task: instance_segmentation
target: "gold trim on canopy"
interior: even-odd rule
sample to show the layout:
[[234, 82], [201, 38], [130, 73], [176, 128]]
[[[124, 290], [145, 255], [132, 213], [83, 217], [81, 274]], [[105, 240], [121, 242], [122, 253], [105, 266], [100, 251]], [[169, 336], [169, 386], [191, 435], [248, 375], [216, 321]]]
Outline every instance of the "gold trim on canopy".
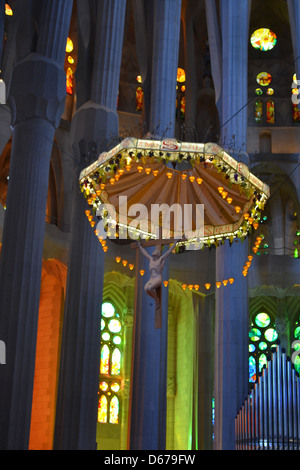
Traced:
[[[116, 208], [117, 214], [115, 224], [120, 228], [121, 224], [119, 219], [118, 206], [121, 196], [126, 197], [128, 211], [135, 204], [143, 204], [150, 211], [152, 204], [165, 204], [171, 207], [175, 204], [182, 206], [199, 204], [204, 206], [204, 229], [202, 243], [206, 245], [217, 244], [224, 239], [245, 238], [249, 232], [258, 227], [264, 206], [269, 196], [269, 187], [255, 176], [244, 163], [238, 162], [219, 146], [213, 143], [181, 143], [173, 139], [166, 139], [162, 141], [127, 138], [109, 152], [103, 152], [95, 162], [81, 172], [79, 180], [80, 188], [90, 207], [87, 215], [94, 226], [97, 220], [95, 216], [102, 204], [110, 204]], [[136, 238], [156, 238], [157, 234], [149, 220], [136, 227]], [[129, 227], [134, 218], [127, 216], [127, 220], [122, 219], [124, 226]], [[192, 241], [184, 239], [179, 243], [186, 245]], [[175, 232], [170, 229], [169, 238], [173, 238]], [[178, 165], [187, 168], [178, 171]]]

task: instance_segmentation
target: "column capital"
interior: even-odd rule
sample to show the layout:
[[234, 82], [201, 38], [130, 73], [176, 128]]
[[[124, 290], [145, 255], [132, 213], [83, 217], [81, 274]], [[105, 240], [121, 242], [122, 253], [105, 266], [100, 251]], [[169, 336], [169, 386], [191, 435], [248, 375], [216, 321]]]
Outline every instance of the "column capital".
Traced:
[[58, 125], [64, 109], [66, 93], [66, 76], [63, 68], [58, 65], [55, 61], [37, 53], [33, 53], [28, 55], [25, 59], [17, 63], [13, 71], [8, 98], [12, 116], [12, 127], [21, 122], [36, 118], [47, 120], [55, 129]]
[[105, 107], [93, 101], [89, 100], [82, 105], [76, 112], [72, 120], [71, 135], [72, 149], [77, 160], [84, 167], [94, 162], [98, 157], [100, 152], [111, 148], [110, 141], [115, 145], [118, 134], [118, 124], [119, 124], [117, 112], [111, 109]]

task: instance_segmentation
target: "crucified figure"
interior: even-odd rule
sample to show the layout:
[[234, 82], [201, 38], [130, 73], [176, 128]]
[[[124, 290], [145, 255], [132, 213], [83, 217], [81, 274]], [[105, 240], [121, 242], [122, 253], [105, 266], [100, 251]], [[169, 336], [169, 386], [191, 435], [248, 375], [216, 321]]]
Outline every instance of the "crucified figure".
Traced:
[[142, 247], [139, 241], [138, 242], [139, 247], [144, 256], [149, 259], [150, 278], [145, 285], [144, 289], [148, 295], [152, 297], [155, 301], [156, 309], [159, 309], [160, 305], [160, 300], [158, 295], [157, 290], [162, 284], [162, 272], [167, 258], [170, 254], [174, 248], [178, 241], [177, 239], [174, 244], [162, 255], [158, 249], [155, 249], [152, 254], [152, 256], [148, 254], [146, 250]]

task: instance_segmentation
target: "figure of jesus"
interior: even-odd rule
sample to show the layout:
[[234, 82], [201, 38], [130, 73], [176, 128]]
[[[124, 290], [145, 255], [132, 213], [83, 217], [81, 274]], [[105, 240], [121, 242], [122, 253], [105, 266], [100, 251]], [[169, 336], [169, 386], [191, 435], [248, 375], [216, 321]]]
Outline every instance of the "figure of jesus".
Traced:
[[178, 241], [177, 239], [174, 244], [162, 255], [158, 249], [155, 249], [152, 254], [152, 256], [142, 247], [139, 241], [138, 242], [139, 247], [144, 256], [149, 260], [150, 278], [145, 285], [144, 289], [148, 295], [152, 297], [155, 301], [156, 309], [159, 309], [160, 305], [160, 301], [159, 297], [157, 293], [157, 289], [161, 286], [162, 282], [162, 272], [167, 258], [170, 254], [174, 248]]

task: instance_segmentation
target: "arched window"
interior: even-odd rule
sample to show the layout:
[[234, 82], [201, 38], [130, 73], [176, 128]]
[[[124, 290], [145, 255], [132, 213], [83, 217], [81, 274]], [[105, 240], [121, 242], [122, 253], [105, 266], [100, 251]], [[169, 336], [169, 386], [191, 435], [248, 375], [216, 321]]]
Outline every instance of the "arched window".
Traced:
[[[291, 337], [293, 338], [291, 342], [293, 345], [294, 341], [300, 341], [300, 317], [299, 320], [296, 321], [294, 325], [293, 331], [291, 333]], [[300, 354], [298, 354], [295, 359], [294, 361], [294, 365], [295, 369], [299, 374], [300, 372]], [[300, 349], [300, 344], [298, 343], [296, 344], [295, 344], [292, 352], [293, 352]]]
[[101, 325], [101, 340], [100, 363], [100, 379], [99, 390], [98, 413], [98, 422], [116, 424], [120, 423], [120, 401], [121, 379], [122, 355], [123, 331], [120, 317], [112, 303], [106, 302], [102, 304]]
[[271, 351], [271, 347], [275, 345], [278, 338], [278, 334], [268, 313], [262, 312], [256, 315], [250, 329], [249, 336], [249, 382], [256, 382], [259, 374], [264, 366], [267, 365], [267, 358]]
[[73, 94], [74, 80], [74, 73], [71, 67], [68, 67], [66, 73], [66, 89], [67, 93], [71, 95]]
[[267, 103], [267, 109], [266, 113], [267, 117], [267, 123], [270, 124], [274, 124], [275, 120], [275, 105], [273, 100], [268, 100]]
[[143, 107], [143, 94], [142, 87], [138, 86], [136, 90], [136, 110], [138, 111], [142, 111]]
[[261, 100], [259, 99], [258, 99], [255, 104], [255, 120], [257, 124], [262, 124], [263, 120], [263, 104]]

